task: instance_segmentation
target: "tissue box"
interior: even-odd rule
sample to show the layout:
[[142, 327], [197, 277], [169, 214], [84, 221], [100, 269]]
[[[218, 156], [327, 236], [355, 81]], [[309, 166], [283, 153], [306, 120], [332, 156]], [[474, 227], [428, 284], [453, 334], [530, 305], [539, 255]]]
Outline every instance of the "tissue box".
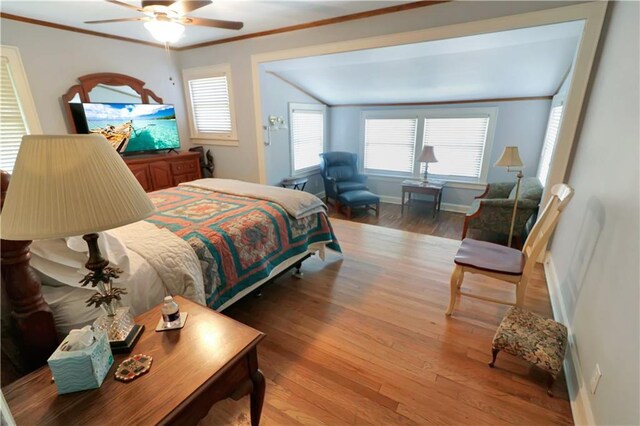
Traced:
[[107, 336], [104, 331], [95, 331], [95, 340], [88, 348], [71, 351], [64, 351], [60, 349], [67, 344], [68, 335], [48, 360], [48, 364], [52, 373], [59, 394], [62, 394], [96, 388], [100, 387], [113, 362], [113, 357]]

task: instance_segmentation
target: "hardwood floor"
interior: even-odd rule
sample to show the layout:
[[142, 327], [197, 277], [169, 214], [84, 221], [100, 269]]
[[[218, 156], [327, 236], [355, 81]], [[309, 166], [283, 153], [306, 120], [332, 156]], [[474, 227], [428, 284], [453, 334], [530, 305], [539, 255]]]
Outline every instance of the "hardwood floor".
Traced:
[[[462, 297], [452, 317], [444, 316], [449, 296], [449, 276], [458, 241], [334, 219], [332, 223], [344, 253], [344, 258], [328, 251], [325, 263], [314, 256], [303, 264], [304, 278], [297, 280], [288, 274], [264, 289], [262, 297], [248, 297], [226, 310], [226, 314], [268, 334], [258, 349], [260, 366], [268, 381], [262, 420], [264, 425], [322, 424], [332, 425], [371, 424], [413, 425], [418, 424], [571, 424], [572, 418], [563, 377], [554, 386], [555, 399], [546, 395], [546, 375], [523, 361], [501, 352], [494, 369], [489, 368], [491, 338], [508, 307]], [[239, 401], [229, 400], [216, 404], [201, 425], [249, 425], [249, 404], [246, 398]], [[525, 307], [546, 316], [552, 315], [542, 268], [538, 267], [528, 288]], [[512, 286], [481, 276], [465, 278], [464, 288], [496, 297], [514, 295]]]
[[[410, 207], [405, 206], [404, 215], [401, 214], [401, 207], [399, 204], [381, 203], [380, 210], [380, 215], [378, 219], [373, 212], [362, 209], [354, 209], [353, 214], [352, 221], [362, 223], [377, 225], [400, 230], [414, 232], [459, 240], [461, 236], [464, 219], [464, 214], [444, 211], [440, 211], [438, 215], [433, 219], [432, 214], [433, 204], [430, 202], [416, 202]], [[330, 218], [346, 219], [345, 215], [330, 207]]]

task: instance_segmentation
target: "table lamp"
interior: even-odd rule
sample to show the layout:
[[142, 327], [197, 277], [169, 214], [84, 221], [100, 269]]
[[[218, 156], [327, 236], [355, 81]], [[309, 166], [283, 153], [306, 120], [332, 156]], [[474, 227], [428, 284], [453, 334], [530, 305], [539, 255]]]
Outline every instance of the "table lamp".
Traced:
[[418, 161], [425, 164], [425, 169], [423, 179], [423, 183], [428, 183], [428, 164], [431, 162], [439, 162], [435, 156], [434, 151], [434, 147], [429, 145], [424, 145], [420, 155]]
[[99, 290], [87, 302], [87, 306], [103, 307], [106, 314], [99, 317], [94, 324], [94, 328], [106, 330], [114, 352], [130, 350], [142, 330], [141, 326], [135, 324], [128, 308], [117, 307], [117, 302], [126, 291], [113, 286], [113, 279], [118, 277], [120, 270], [109, 266], [109, 262], [102, 257], [98, 245], [98, 232], [136, 222], [149, 216], [155, 211], [155, 207], [122, 159], [102, 135], [28, 135], [23, 138], [3, 207], [1, 237], [5, 240], [30, 240], [60, 238], [82, 234], [89, 247], [89, 258], [85, 266], [91, 271], [80, 281], [83, 286], [90, 284]]
[[[506, 146], [499, 160], [495, 164], [496, 167], [506, 167], [508, 172], [517, 172], [516, 176], [517, 180], [516, 185], [516, 189], [510, 229], [508, 240], [508, 246], [511, 247], [514, 228], [517, 208], [520, 182], [523, 176], [522, 169], [524, 165], [519, 155], [519, 151], [517, 146]], [[512, 168], [517, 168], [517, 170], [512, 170]]]

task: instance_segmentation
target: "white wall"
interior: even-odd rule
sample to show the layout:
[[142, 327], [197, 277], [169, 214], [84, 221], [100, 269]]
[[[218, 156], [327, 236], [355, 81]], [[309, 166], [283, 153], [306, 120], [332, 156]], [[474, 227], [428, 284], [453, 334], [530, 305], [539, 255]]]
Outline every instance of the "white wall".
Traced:
[[554, 307], [562, 312], [574, 335], [578, 380], [570, 385], [575, 386], [581, 381], [587, 385], [597, 362], [603, 375], [595, 396], [585, 389], [583, 393], [596, 423], [605, 425], [640, 424], [639, 403], [640, 360], [639, 273], [639, 188], [640, 94], [639, 79], [639, 20], [640, 8], [638, 2], [611, 2], [608, 30], [604, 34], [602, 55], [596, 70], [568, 181], [575, 189], [575, 196], [561, 219], [551, 247], [551, 256], [561, 296]]
[[68, 134], [65, 112], [62, 105], [61, 97], [72, 86], [78, 83], [77, 77], [92, 73], [107, 72], [121, 73], [140, 79], [166, 103], [175, 105], [182, 147], [185, 151], [191, 146], [188, 130], [180, 73], [176, 65], [174, 52], [170, 55], [162, 49], [153, 47], [28, 24], [6, 19], [1, 19], [0, 34], [2, 44], [18, 47], [22, 59], [44, 133], [57, 134]]
[[[525, 165], [524, 176], [535, 176], [546, 128], [551, 100], [530, 100], [524, 101], [478, 103], [459, 105], [443, 105], [424, 107], [387, 107], [383, 108], [343, 107], [331, 107], [331, 136], [330, 149], [356, 152], [360, 155], [362, 112], [366, 110], [391, 110], [395, 109], [408, 110], [419, 110], [453, 108], [482, 108], [497, 107], [498, 111], [493, 143], [489, 159], [490, 163], [487, 182], [515, 181], [515, 175], [493, 165], [499, 158], [505, 146], [517, 145]], [[469, 206], [475, 196], [480, 195], [484, 189], [465, 189], [449, 187], [443, 191], [443, 203]], [[369, 185], [373, 191], [385, 197], [401, 197], [401, 179], [377, 178], [371, 177]]]
[[255, 120], [252, 82], [251, 55], [260, 53], [388, 34], [441, 26], [564, 6], [571, 2], [531, 2], [527, 1], [513, 2], [474, 1], [445, 3], [413, 10], [309, 29], [178, 52], [179, 63], [182, 68], [187, 68], [224, 63], [230, 63], [233, 76], [239, 138], [239, 146], [235, 147], [214, 146], [212, 150], [216, 156], [217, 162], [216, 171], [219, 176], [255, 181], [259, 181], [256, 144], [256, 137], [263, 137], [255, 134], [256, 125]]
[[[282, 116], [289, 127], [289, 103], [321, 104], [314, 99], [297, 89], [261, 69], [261, 96], [263, 117], [261, 122], [266, 125], [268, 115]], [[280, 130], [271, 132], [271, 145], [265, 148], [265, 157], [267, 180], [267, 184], [276, 185], [285, 177], [291, 176], [290, 129], [288, 130]], [[320, 175], [317, 173], [310, 176], [305, 191], [317, 194], [325, 190]], [[329, 112], [325, 116], [325, 128], [329, 129]], [[262, 137], [266, 140], [267, 136], [264, 130]], [[325, 134], [329, 133], [325, 129]]]

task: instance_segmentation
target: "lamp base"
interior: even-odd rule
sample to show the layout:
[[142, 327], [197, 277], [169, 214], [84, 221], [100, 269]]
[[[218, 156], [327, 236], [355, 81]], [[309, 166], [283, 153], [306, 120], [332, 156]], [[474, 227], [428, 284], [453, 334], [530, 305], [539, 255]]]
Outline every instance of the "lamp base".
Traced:
[[98, 330], [102, 330], [106, 332], [108, 337], [112, 352], [117, 353], [130, 352], [144, 329], [144, 325], [138, 325], [134, 323], [134, 319], [127, 307], [116, 308], [114, 316], [106, 314], [97, 318], [93, 324], [94, 329]]
[[141, 325], [135, 324], [128, 335], [125, 340], [119, 341], [110, 341], [110, 346], [113, 353], [130, 353], [137, 342], [139, 338], [142, 334], [144, 330], [145, 326]]

